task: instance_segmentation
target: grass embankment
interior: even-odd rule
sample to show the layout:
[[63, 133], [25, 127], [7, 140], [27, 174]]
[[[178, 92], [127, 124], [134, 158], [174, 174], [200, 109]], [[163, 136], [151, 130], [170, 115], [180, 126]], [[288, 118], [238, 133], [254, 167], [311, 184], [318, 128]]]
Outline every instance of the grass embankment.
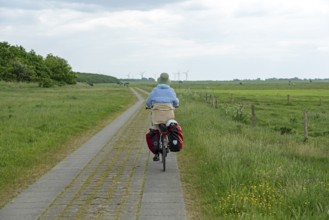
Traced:
[[114, 85], [96, 85], [92, 87], [88, 86], [79, 85], [68, 87], [53, 88], [47, 89], [39, 88], [33, 84], [18, 84], [4, 83], [0, 82], [0, 123], [0, 207], [1, 207], [20, 191], [52, 167], [69, 153], [75, 149], [109, 122], [121, 112], [134, 103], [136, 99], [127, 87], [121, 87]]
[[[254, 127], [246, 123], [234, 121], [231, 114], [220, 108], [216, 109], [192, 96], [186, 96], [182, 93], [177, 92], [181, 99], [181, 106], [176, 116], [183, 128], [184, 138], [184, 148], [178, 157], [182, 180], [187, 197], [186, 202], [192, 219], [329, 219], [329, 174], [328, 170], [329, 158], [328, 136], [324, 135], [312, 137], [306, 143], [295, 133], [282, 135], [270, 126], [261, 125]], [[272, 95], [268, 95], [269, 101], [277, 96], [274, 89]], [[275, 123], [274, 115], [268, 115], [273, 118], [271, 124]], [[281, 112], [286, 108], [281, 107]], [[195, 207], [200, 207], [195, 211]]]

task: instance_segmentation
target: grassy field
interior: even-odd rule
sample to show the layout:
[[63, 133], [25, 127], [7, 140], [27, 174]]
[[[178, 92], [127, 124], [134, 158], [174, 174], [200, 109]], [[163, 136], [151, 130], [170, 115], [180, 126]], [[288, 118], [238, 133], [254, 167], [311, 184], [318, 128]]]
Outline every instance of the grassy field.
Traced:
[[[181, 106], [176, 115], [183, 128], [184, 138], [184, 147], [183, 152], [179, 153], [179, 164], [184, 187], [186, 194], [186, 202], [191, 219], [329, 219], [329, 174], [328, 170], [329, 158], [329, 137], [328, 133], [329, 115], [329, 95], [328, 84], [308, 83], [290, 87], [284, 84], [254, 85], [180, 85], [175, 88], [181, 100]], [[305, 108], [309, 110], [310, 138], [304, 143], [303, 134], [303, 114]], [[217, 108], [206, 102], [204, 98], [206, 93], [217, 96], [220, 101]], [[250, 104], [255, 104], [257, 120], [256, 126], [250, 126]], [[292, 128], [292, 132], [280, 134], [280, 127], [287, 127]], [[288, 93], [293, 97], [291, 103], [287, 105], [287, 97]], [[241, 105], [245, 107], [239, 111]], [[245, 116], [236, 117], [241, 114]]]
[[[328, 170], [329, 154], [328, 118], [329, 110], [329, 83], [297, 83], [293, 85], [286, 83], [247, 83], [227, 82], [216, 84], [173, 84], [181, 101], [180, 107], [176, 112], [177, 119], [184, 129], [184, 150], [178, 154], [179, 164], [190, 219], [329, 219], [329, 174]], [[42, 89], [33, 84], [6, 84], [0, 82], [0, 199], [0, 207], [7, 201], [77, 147], [136, 100], [127, 88], [114, 85], [77, 86], [46, 89]], [[306, 108], [309, 115], [309, 139], [304, 143], [303, 130], [303, 113]], [[250, 109], [251, 105], [255, 106], [257, 125], [252, 127]], [[204, 99], [205, 95], [219, 98], [216, 107]], [[282, 133], [280, 128], [290, 128], [290, 132]], [[155, 85], [144, 85], [145, 89], [149, 90]], [[291, 103], [287, 102], [287, 95], [291, 95]]]
[[308, 119], [308, 125], [309, 137], [326, 137], [329, 133], [329, 127], [327, 126], [329, 119], [329, 83], [300, 83], [290, 87], [288, 83], [270, 83], [268, 84], [245, 84], [241, 85], [237, 84], [233, 85], [228, 84], [220, 85], [211, 85], [206, 88], [195, 88], [183, 91], [190, 94], [193, 98], [204, 99], [208, 95], [208, 102], [215, 97], [217, 97], [217, 107], [223, 111], [233, 119], [246, 124], [251, 124], [251, 105], [254, 105], [257, 125], [271, 128], [277, 131], [291, 133], [300, 136], [304, 136], [304, 112], [307, 111]]
[[56, 163], [98, 131], [121, 112], [136, 101], [136, 99], [127, 87], [121, 87], [111, 84], [105, 85], [96, 85], [92, 87], [83, 85], [77, 85], [69, 87], [50, 88], [46, 89], [37, 87], [35, 84], [11, 83], [6, 83], [0, 82], [0, 156], [0, 208], [11, 198], [45, 172], [56, 164]]

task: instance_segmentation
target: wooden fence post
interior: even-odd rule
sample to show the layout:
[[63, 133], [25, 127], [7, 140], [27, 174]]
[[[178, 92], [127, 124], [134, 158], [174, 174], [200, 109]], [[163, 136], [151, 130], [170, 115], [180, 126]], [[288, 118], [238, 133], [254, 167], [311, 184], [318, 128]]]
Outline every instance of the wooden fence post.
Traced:
[[306, 109], [304, 112], [304, 141], [305, 143], [308, 139], [308, 113]]
[[291, 96], [289, 94], [287, 97], [287, 104], [290, 105], [291, 103]]
[[251, 107], [251, 111], [252, 119], [251, 117], [252, 121], [252, 126], [254, 127], [256, 124], [256, 116], [255, 111], [255, 107], [252, 103]]

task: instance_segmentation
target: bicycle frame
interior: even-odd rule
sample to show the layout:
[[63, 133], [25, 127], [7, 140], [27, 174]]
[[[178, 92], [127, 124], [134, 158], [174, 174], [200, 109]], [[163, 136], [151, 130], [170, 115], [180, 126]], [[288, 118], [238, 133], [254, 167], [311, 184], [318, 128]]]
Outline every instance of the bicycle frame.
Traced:
[[163, 167], [163, 171], [167, 170], [166, 169], [166, 161], [167, 153], [169, 152], [168, 145], [169, 140], [168, 137], [168, 132], [166, 124], [161, 124], [159, 125], [160, 131], [160, 140], [159, 153], [161, 154]]

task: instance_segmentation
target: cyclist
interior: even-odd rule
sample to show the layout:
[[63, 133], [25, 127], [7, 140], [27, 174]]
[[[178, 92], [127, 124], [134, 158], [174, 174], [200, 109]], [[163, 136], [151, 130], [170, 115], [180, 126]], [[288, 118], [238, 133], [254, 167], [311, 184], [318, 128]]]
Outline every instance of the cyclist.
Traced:
[[[179, 101], [173, 88], [170, 87], [170, 83], [169, 74], [164, 72], [160, 74], [160, 76], [157, 80], [158, 84], [151, 92], [146, 100], [146, 105], [148, 108], [152, 108], [151, 117], [152, 125], [152, 129], [159, 129], [159, 123], [165, 123], [169, 120], [174, 118], [174, 108], [179, 106]], [[156, 153], [152, 161], [159, 161], [159, 156], [156, 148]]]

